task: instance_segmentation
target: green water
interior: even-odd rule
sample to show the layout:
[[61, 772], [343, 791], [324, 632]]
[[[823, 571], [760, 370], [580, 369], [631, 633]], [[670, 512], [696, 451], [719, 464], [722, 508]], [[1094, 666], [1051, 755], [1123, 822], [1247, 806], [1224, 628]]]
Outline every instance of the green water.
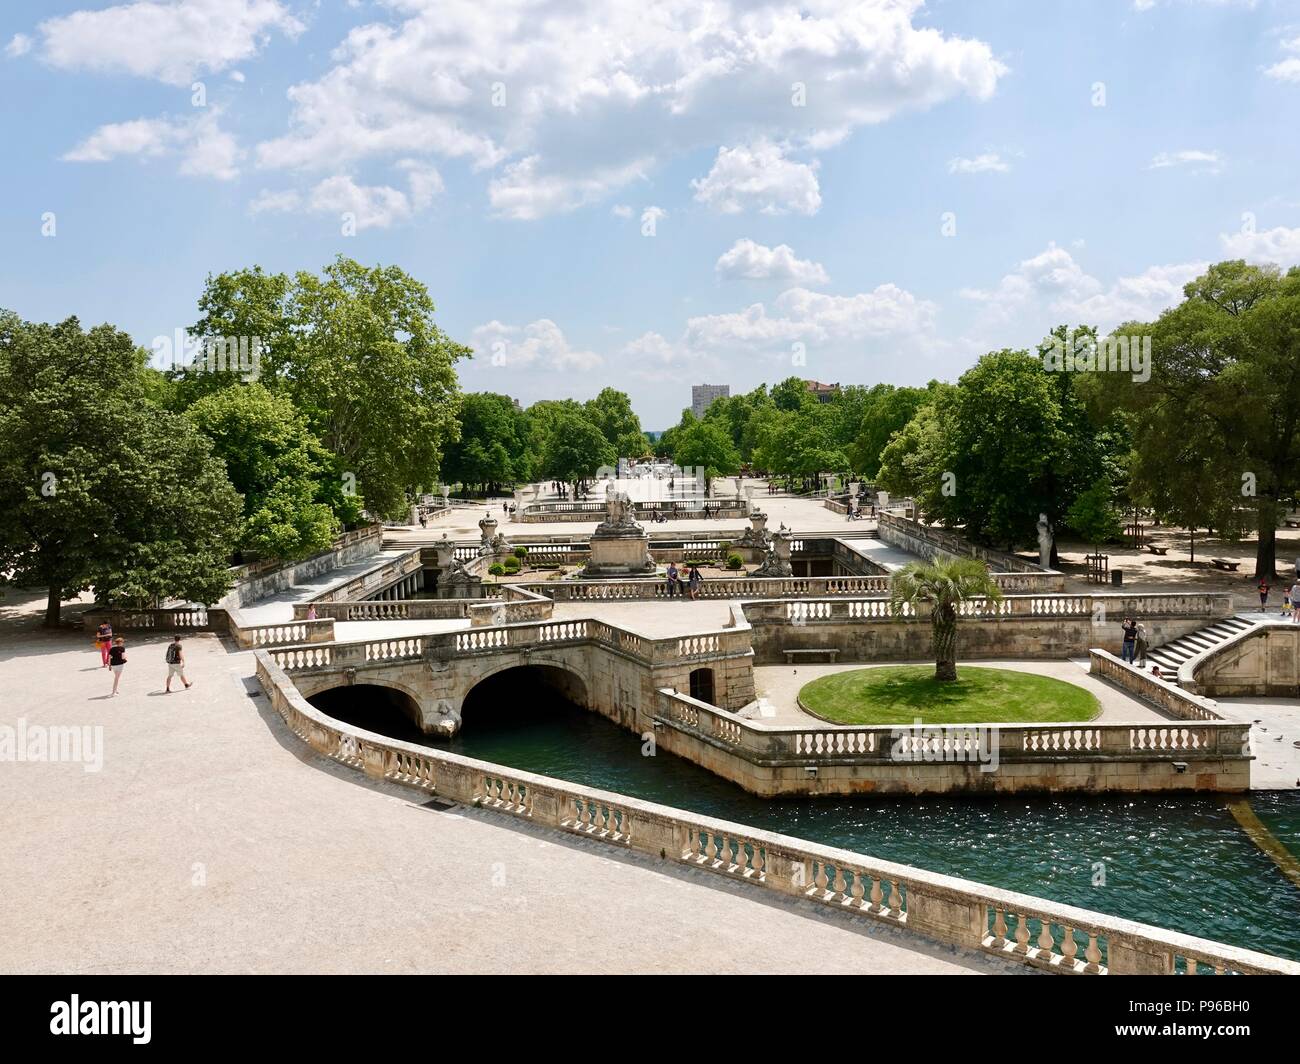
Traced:
[[[1240, 828], [1222, 800], [1214, 797], [1096, 796], [947, 799], [877, 798], [760, 799], [669, 753], [644, 757], [639, 737], [534, 687], [509, 699], [494, 697], [466, 706], [464, 730], [449, 744], [427, 741], [395, 711], [372, 702], [322, 707], [337, 717], [391, 736], [433, 745], [479, 759], [629, 795], [798, 837], [1282, 956], [1300, 960], [1300, 892]], [[1255, 792], [1249, 800], [1257, 815], [1292, 853], [1300, 856], [1300, 792]], [[1105, 885], [1093, 886], [1096, 863], [1104, 868]]]

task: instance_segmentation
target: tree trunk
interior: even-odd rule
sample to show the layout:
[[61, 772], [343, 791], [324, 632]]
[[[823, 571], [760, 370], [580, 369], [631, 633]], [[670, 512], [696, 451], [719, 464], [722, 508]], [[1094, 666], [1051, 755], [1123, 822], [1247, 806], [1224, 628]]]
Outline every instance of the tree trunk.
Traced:
[[932, 618], [933, 643], [936, 662], [935, 669], [935, 679], [939, 681], [953, 681], [957, 680], [956, 654], [957, 621], [955, 611], [951, 606], [936, 610]]
[[1190, 561], [1193, 565], [1195, 562], [1195, 529], [1193, 528], [1189, 530], [1190, 532]]
[[1276, 541], [1277, 505], [1272, 499], [1260, 499], [1258, 510], [1258, 534], [1255, 579], [1275, 579], [1277, 575], [1276, 570]]
[[48, 590], [47, 604], [44, 625], [48, 627], [58, 627], [61, 622], [61, 588], [52, 586]]

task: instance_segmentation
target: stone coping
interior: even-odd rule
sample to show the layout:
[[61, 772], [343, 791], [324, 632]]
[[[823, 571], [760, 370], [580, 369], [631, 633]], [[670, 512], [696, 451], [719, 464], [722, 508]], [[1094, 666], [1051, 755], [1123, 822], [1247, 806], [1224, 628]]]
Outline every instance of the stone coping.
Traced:
[[1224, 721], [1216, 711], [1217, 704], [1214, 700], [1190, 693], [1171, 681], [1156, 677], [1126, 662], [1104, 649], [1095, 648], [1090, 651], [1090, 672], [1100, 675], [1173, 717], [1186, 720]]
[[[664, 859], [697, 867], [760, 887], [903, 927], [948, 944], [984, 952], [1048, 972], [1080, 974], [1170, 974], [1207, 967], [1217, 972], [1252, 974], [1300, 974], [1300, 963], [955, 877], [943, 875], [626, 796], [388, 738], [335, 721], [310, 705], [266, 651], [256, 651], [258, 680], [287, 726], [321, 754], [376, 778], [395, 781], [422, 791]], [[1076, 933], [1088, 940], [1081, 952]]]

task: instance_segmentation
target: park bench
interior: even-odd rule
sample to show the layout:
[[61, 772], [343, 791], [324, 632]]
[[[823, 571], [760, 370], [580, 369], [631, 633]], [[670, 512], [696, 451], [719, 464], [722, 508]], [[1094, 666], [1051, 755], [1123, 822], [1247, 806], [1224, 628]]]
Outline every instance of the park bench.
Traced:
[[809, 649], [788, 649], [783, 651], [788, 663], [793, 663], [795, 659], [815, 655], [827, 655], [832, 663], [836, 662], [839, 650], [835, 648], [813, 648]]
[[1221, 558], [1212, 558], [1212, 563], [1215, 568], [1226, 571], [1237, 571], [1241, 563]]
[[1285, 518], [1285, 523], [1288, 528], [1300, 528], [1300, 516], [1290, 517]]
[[1148, 544], [1147, 550], [1154, 555], [1165, 556], [1168, 552], [1168, 547], [1157, 546], [1153, 544]]

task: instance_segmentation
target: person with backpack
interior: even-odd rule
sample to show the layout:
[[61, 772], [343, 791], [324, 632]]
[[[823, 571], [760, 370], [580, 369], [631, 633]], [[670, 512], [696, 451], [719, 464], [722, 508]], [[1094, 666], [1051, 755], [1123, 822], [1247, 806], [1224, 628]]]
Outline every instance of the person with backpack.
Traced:
[[118, 636], [114, 639], [109, 651], [109, 666], [113, 676], [113, 685], [110, 697], [114, 697], [119, 693], [118, 689], [122, 672], [127, 661], [123, 637]]
[[170, 693], [170, 685], [173, 677], [179, 677], [185, 688], [189, 689], [192, 685], [185, 676], [184, 669], [184, 655], [180, 635], [175, 635], [172, 642], [166, 649], [165, 659], [168, 666], [168, 673], [165, 685], [165, 693]]
[[113, 641], [113, 632], [111, 624], [106, 621], [98, 625], [96, 633], [96, 645], [101, 654], [102, 668], [109, 668], [110, 649]]

